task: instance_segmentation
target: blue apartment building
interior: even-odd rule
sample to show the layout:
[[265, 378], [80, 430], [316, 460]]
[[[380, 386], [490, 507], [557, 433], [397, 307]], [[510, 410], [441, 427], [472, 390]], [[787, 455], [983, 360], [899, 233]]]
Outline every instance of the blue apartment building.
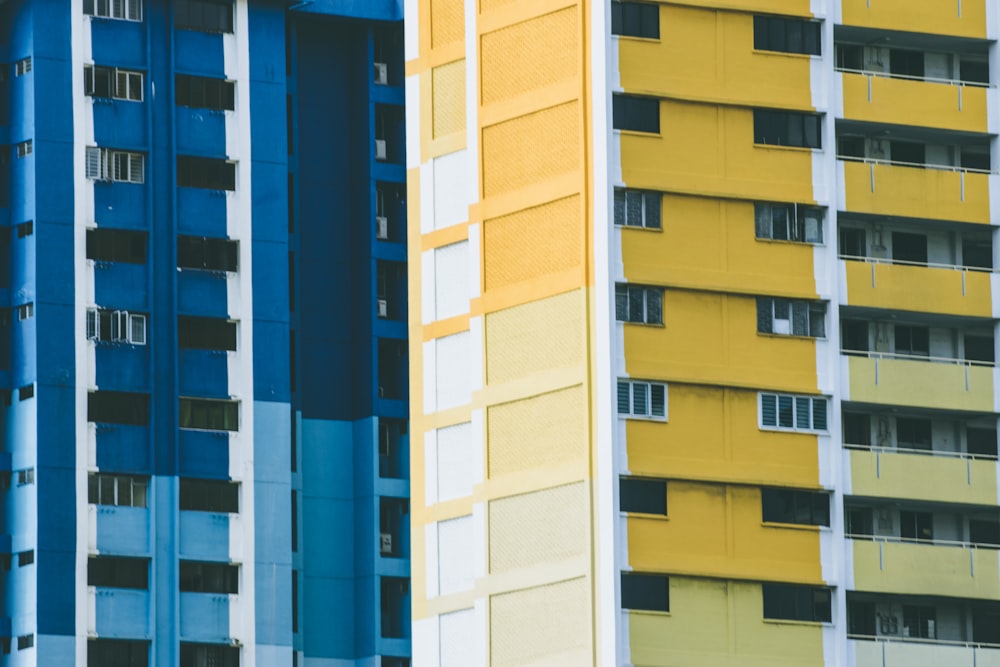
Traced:
[[409, 665], [409, 556], [402, 11], [395, 3], [183, 0], [0, 0], [0, 583], [0, 666], [61, 665], [223, 667]]

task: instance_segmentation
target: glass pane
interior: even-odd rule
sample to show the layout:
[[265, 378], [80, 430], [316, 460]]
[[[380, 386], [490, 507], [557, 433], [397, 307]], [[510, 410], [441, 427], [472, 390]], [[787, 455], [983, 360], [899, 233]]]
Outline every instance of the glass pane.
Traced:
[[634, 322], [642, 322], [644, 315], [644, 288], [638, 287], [628, 286], [628, 316], [627, 321]]
[[628, 300], [627, 289], [625, 285], [616, 285], [615, 290], [615, 296], [616, 318], [619, 321], [628, 321]]
[[[614, 192], [614, 224], [619, 225], [626, 225], [626, 195], [624, 190], [616, 189]], [[616, 3], [613, 3], [613, 8]]]
[[786, 428], [793, 428], [793, 398], [790, 396], [778, 396], [778, 426]]
[[813, 429], [824, 431], [827, 430], [827, 401], [823, 398], [813, 398]]
[[777, 397], [772, 394], [763, 394], [761, 397], [761, 421], [764, 426], [777, 426]]
[[810, 409], [811, 399], [804, 397], [797, 397], [795, 400], [796, 424], [796, 428], [807, 429], [811, 429], [810, 418]]
[[661, 229], [661, 209], [662, 195], [658, 192], [646, 192], [644, 196], [645, 208], [645, 227], [655, 229]]
[[755, 205], [755, 233], [758, 238], [771, 238], [771, 215], [770, 206], [766, 204], [758, 204]]
[[133, 480], [132, 488], [133, 492], [133, 499], [132, 506], [146, 508], [147, 506], [147, 482], [144, 480]]
[[633, 407], [632, 414], [640, 416], [648, 415], [648, 408], [647, 395], [648, 385], [645, 383], [638, 382], [632, 384], [633, 394]]
[[630, 414], [630, 383], [626, 381], [619, 381], [617, 385], [617, 408], [619, 414]]
[[115, 505], [115, 487], [114, 478], [106, 476], [99, 476], [100, 492], [100, 504], [105, 505]]
[[792, 319], [792, 334], [800, 336], [805, 336], [809, 335], [809, 303], [802, 301], [795, 301], [791, 303]]
[[637, 191], [626, 191], [626, 224], [630, 226], [642, 226], [642, 193]]
[[647, 308], [647, 313], [646, 322], [650, 324], [662, 324], [662, 292], [656, 288], [650, 288], [646, 290]]
[[652, 416], [663, 417], [665, 416], [665, 385], [657, 384], [650, 384], [651, 406], [651, 412]]
[[757, 299], [757, 330], [761, 333], [772, 333], [773, 329], [772, 324], [773, 302], [772, 299], [762, 297]]

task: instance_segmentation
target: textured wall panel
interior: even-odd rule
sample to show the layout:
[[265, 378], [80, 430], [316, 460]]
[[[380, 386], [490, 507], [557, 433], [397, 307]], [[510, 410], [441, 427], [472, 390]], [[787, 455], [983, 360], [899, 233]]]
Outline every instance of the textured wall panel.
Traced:
[[483, 188], [485, 197], [492, 196], [532, 185], [579, 170], [581, 158], [581, 132], [578, 102], [573, 101], [484, 128], [482, 135]]
[[457, 243], [434, 249], [435, 277], [435, 315], [438, 320], [469, 312], [469, 290], [470, 278], [468, 264], [469, 245], [467, 241]]
[[533, 468], [567, 462], [584, 451], [588, 415], [583, 387], [579, 385], [573, 387], [529, 398], [489, 407], [487, 420], [488, 436], [488, 469], [490, 478]]
[[579, 31], [577, 6], [565, 9], [498, 30], [482, 37], [481, 52], [482, 102], [488, 104], [518, 96], [574, 76], [578, 73], [579, 48], [578, 39]]
[[440, 667], [468, 667], [475, 664], [475, 640], [478, 633], [475, 626], [475, 613], [473, 608], [440, 615]]
[[468, 220], [468, 153], [464, 150], [433, 159], [433, 211], [434, 229], [441, 229]]
[[483, 228], [485, 286], [487, 290], [497, 288], [569, 269], [581, 264], [583, 240], [579, 194], [502, 217], [485, 220]]
[[449, 44], [462, 41], [464, 36], [464, 0], [430, 0], [431, 32], [432, 48], [436, 48]]
[[437, 430], [437, 470], [438, 500], [443, 501], [471, 495], [474, 484], [481, 480], [481, 472], [474, 470], [475, 457], [471, 440], [472, 430], [471, 423], [467, 422], [443, 428]]
[[437, 409], [442, 410], [468, 403], [471, 399], [470, 383], [468, 369], [470, 361], [469, 347], [471, 338], [469, 331], [436, 339], [436, 373]]
[[432, 79], [432, 102], [433, 134], [434, 138], [465, 131], [466, 126], [465, 99], [466, 86], [465, 71], [465, 59], [433, 68], [431, 73]]
[[489, 383], [498, 383], [512, 380], [540, 371], [569, 367], [584, 362], [584, 322], [583, 299], [581, 292], [573, 291], [489, 314], [486, 319], [487, 374]]
[[490, 597], [491, 663], [492, 667], [503, 667], [529, 664], [534, 667], [544, 665], [593, 665], [593, 658], [590, 654], [589, 589], [585, 578], [581, 578]]
[[516, 0], [480, 0], [480, 11], [485, 12], [508, 5]]
[[587, 523], [589, 503], [584, 482], [561, 486], [491, 501], [489, 505], [490, 569], [492, 573], [505, 572], [538, 564], [555, 562], [585, 553], [588, 538]]

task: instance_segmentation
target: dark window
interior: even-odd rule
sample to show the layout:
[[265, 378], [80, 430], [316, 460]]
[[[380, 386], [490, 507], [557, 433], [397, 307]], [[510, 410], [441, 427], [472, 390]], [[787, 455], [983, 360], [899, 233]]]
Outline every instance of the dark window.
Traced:
[[221, 79], [179, 74], [176, 77], [175, 103], [179, 106], [217, 110], [234, 110], [235, 94], [235, 83]]
[[198, 644], [180, 642], [180, 667], [240, 667], [240, 648], [224, 645]]
[[187, 316], [178, 316], [178, 334], [179, 346], [183, 348], [217, 350], [237, 350], [237, 323], [219, 318]]
[[83, 0], [83, 14], [99, 17], [123, 20], [142, 21], [142, 0]]
[[34, 646], [34, 634], [24, 635], [18, 636], [17, 641], [17, 647], [18, 651], [30, 648]]
[[929, 356], [929, 329], [925, 327], [901, 325], [894, 326], [895, 350], [896, 354], [916, 356]]
[[757, 331], [761, 333], [816, 337], [825, 337], [826, 303], [798, 300], [776, 299], [768, 297], [757, 297]]
[[230, 594], [238, 594], [239, 580], [239, 567], [232, 564], [181, 560], [179, 565], [180, 591], [185, 592], [196, 592]]
[[291, 573], [291, 604], [292, 610], [291, 617], [292, 631], [293, 633], [298, 632], [299, 625], [298, 600], [299, 596], [298, 583], [298, 571], [293, 569]]
[[864, 356], [862, 353], [869, 351], [869, 325], [868, 321], [862, 320], [850, 320], [848, 319], [841, 322], [841, 334], [842, 338], [841, 342], [842, 350], [847, 354], [853, 354], [856, 356]]
[[292, 489], [291, 494], [291, 523], [290, 527], [291, 535], [291, 548], [293, 552], [298, 552], [298, 495], [296, 491]]
[[147, 263], [147, 232], [115, 229], [92, 229], [87, 231], [87, 258], [98, 261], [117, 261], [136, 264]]
[[908, 233], [892, 232], [892, 252], [893, 260], [898, 261], [926, 264], [928, 259], [927, 242], [927, 237], [922, 234], [914, 234]]
[[29, 384], [31, 385], [26, 385], [19, 388], [19, 400], [23, 401], [33, 397], [34, 395], [34, 384]]
[[612, 28], [612, 34], [626, 36], [658, 39], [660, 35], [659, 26], [659, 5], [633, 2], [618, 2], [612, 1], [611, 6]]
[[621, 577], [621, 605], [623, 609], [653, 611], [669, 611], [669, 577], [662, 575], [627, 573], [622, 572]]
[[854, 228], [841, 228], [839, 236], [839, 254], [844, 257], [855, 257], [862, 258], [867, 257], [867, 239], [866, 230]]
[[979, 336], [967, 335], [964, 340], [965, 346], [965, 360], [989, 363], [994, 363], [995, 359], [995, 352], [994, 339], [989, 336]]
[[906, 418], [896, 418], [897, 434], [897, 446], [906, 449], [928, 450], [932, 449], [932, 425], [930, 419]]
[[179, 398], [179, 424], [181, 428], [227, 431], [239, 431], [239, 403], [234, 401], [186, 398]]
[[614, 224], [618, 225], [661, 229], [661, 210], [662, 194], [658, 192], [624, 189], [614, 189]]
[[206, 480], [181, 478], [180, 483], [180, 509], [186, 511], [198, 511], [228, 513], [239, 513], [239, 484], [223, 480]]
[[667, 515], [667, 485], [665, 480], [658, 480], [631, 478], [620, 478], [620, 510], [624, 512], [631, 512], [661, 515]]
[[141, 101], [143, 97], [143, 72], [107, 67], [86, 65], [84, 73], [85, 95], [104, 98], [114, 98], [133, 101]]
[[836, 65], [837, 69], [860, 71], [864, 69], [864, 47], [853, 44], [842, 44], [836, 46]]
[[841, 136], [837, 138], [837, 157], [865, 159], [866, 155], [866, 142], [863, 137], [847, 136]]
[[823, 243], [823, 226], [824, 212], [822, 208], [793, 204], [767, 203], [755, 203], [755, 234], [757, 238], [810, 243]]
[[977, 544], [983, 544], [995, 546], [1000, 545], [1000, 524], [996, 519], [988, 520], [982, 520], [970, 519], [969, 524], [969, 536], [970, 542]]
[[966, 82], [975, 83], [988, 84], [990, 80], [989, 71], [989, 65], [987, 60], [979, 60], [962, 58], [960, 62], [960, 79]]
[[807, 113], [760, 109], [754, 109], [754, 142], [760, 144], [811, 148], [818, 149], [822, 147], [821, 132], [821, 116]]
[[973, 608], [972, 617], [972, 641], [977, 643], [992, 644], [1000, 644], [1000, 613], [995, 604], [986, 603]]
[[876, 607], [873, 602], [849, 600], [847, 606], [848, 634], [873, 637], [877, 634], [876, 618]]
[[988, 456], [997, 456], [997, 431], [995, 426], [991, 428], [971, 427], [967, 428], [967, 450], [969, 454]]
[[233, 20], [233, 2], [214, 2], [206, 0], [177, 0], [174, 4], [175, 27], [182, 29], [221, 33], [232, 33], [234, 25]]
[[936, 638], [936, 613], [934, 607], [921, 605], [903, 605], [903, 637], [932, 639]]
[[144, 508], [147, 504], [148, 478], [125, 475], [114, 475], [101, 473], [90, 475], [88, 479], [88, 503], [113, 506], [128, 506]]
[[188, 156], [177, 156], [177, 182], [178, 186], [231, 191], [235, 190], [235, 176], [236, 164], [220, 158], [208, 158]]
[[235, 272], [238, 266], [238, 241], [216, 238], [181, 236], [178, 239], [177, 251], [178, 255], [178, 268], [188, 268]]
[[616, 313], [616, 320], [626, 322], [652, 324], [663, 324], [662, 314], [663, 288], [617, 284], [615, 289]]
[[768, 522], [824, 526], [829, 526], [829, 495], [825, 493], [784, 489], [762, 488], [761, 492], [763, 521]]
[[847, 532], [849, 535], [866, 536], [870, 536], [874, 534], [873, 527], [874, 526], [872, 509], [868, 508], [848, 508], [846, 512], [847, 526]]
[[988, 239], [983, 240], [969, 239], [963, 239], [962, 250], [962, 262], [965, 267], [976, 268], [991, 270], [993, 267], [993, 250], [992, 241]]
[[626, 416], [649, 417], [666, 417], [666, 385], [662, 383], [653, 383], [638, 381], [618, 380], [617, 385], [617, 396], [618, 414]]
[[918, 540], [933, 540], [933, 515], [929, 512], [900, 511], [900, 534], [902, 538]]
[[109, 556], [99, 556], [88, 559], [88, 586], [137, 589], [149, 589], [148, 581], [149, 561], [144, 558], [133, 558]]
[[760, 413], [762, 426], [771, 428], [812, 430], [823, 431], [827, 430], [827, 402], [825, 398], [779, 394], [761, 393]]
[[87, 665], [91, 667], [149, 667], [149, 643], [144, 641], [105, 639], [96, 639], [87, 641]]
[[843, 439], [845, 444], [870, 446], [871, 442], [871, 427], [870, 416], [866, 414], [845, 413], [843, 415]]
[[660, 133], [660, 99], [653, 98], [613, 94], [613, 129], [653, 133]]
[[762, 584], [763, 610], [763, 618], [815, 622], [831, 622], [831, 594], [829, 589], [803, 586], [780, 584]]
[[98, 391], [89, 393], [88, 402], [88, 422], [109, 423], [146, 426], [149, 420], [149, 394], [111, 391]]
[[890, 141], [890, 154], [893, 162], [899, 162], [920, 165], [926, 164], [926, 146], [920, 143], [905, 141]]
[[821, 23], [813, 21], [772, 16], [754, 16], [754, 48], [759, 50], [816, 55], [821, 55]]
[[35, 561], [35, 554], [33, 550], [29, 550], [18, 553], [18, 566], [21, 567], [33, 564]]
[[16, 228], [16, 233], [18, 238], [24, 238], [33, 234], [33, 221], [29, 221], [22, 223], [18, 224]]
[[889, 67], [890, 73], [897, 75], [915, 77], [920, 78], [924, 77], [925, 67], [924, 63], [925, 57], [923, 52], [906, 50], [892, 49], [889, 54]]

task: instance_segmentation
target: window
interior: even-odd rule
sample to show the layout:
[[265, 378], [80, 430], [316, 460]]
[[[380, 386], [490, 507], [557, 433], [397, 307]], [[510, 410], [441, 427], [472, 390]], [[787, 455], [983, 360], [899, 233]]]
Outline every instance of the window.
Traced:
[[181, 642], [180, 647], [180, 667], [240, 667], [240, 648], [226, 645], [196, 644]]
[[818, 492], [784, 489], [764, 488], [761, 490], [762, 508], [762, 519], [766, 522], [822, 526], [829, 526], [829, 494]]
[[235, 83], [221, 79], [179, 74], [176, 77], [175, 102], [179, 106], [217, 110], [234, 110], [235, 96]]
[[613, 94], [613, 128], [616, 129], [659, 134], [660, 130], [660, 101], [655, 98], [641, 97], [619, 94]]
[[654, 611], [669, 612], [669, 577], [662, 575], [628, 573], [622, 572], [621, 577], [621, 605], [623, 609], [646, 611]]
[[617, 35], [656, 39], [660, 38], [659, 23], [659, 7], [655, 4], [632, 2], [621, 2], [611, 1], [612, 34]]
[[141, 72], [104, 66], [86, 65], [84, 72], [85, 95], [94, 97], [119, 99], [133, 101], [143, 101], [143, 73]]
[[88, 308], [86, 323], [88, 340], [107, 342], [123, 342], [135, 345], [146, 345], [147, 318], [146, 314], [137, 314], [126, 311]]
[[189, 156], [177, 156], [177, 181], [179, 186], [231, 191], [235, 190], [235, 163], [229, 162], [224, 159], [195, 157]]
[[826, 304], [821, 302], [781, 299], [766, 297], [757, 297], [757, 329], [759, 333], [815, 337], [825, 337]]
[[28, 57], [19, 60], [14, 63], [15, 76], [21, 76], [32, 71], [32, 57]]
[[29, 384], [20, 387], [18, 391], [19, 393], [19, 400], [22, 401], [32, 398], [34, 395], [34, 384]]
[[93, 180], [127, 182], [140, 184], [144, 182], [144, 155], [136, 152], [121, 151], [95, 147], [86, 147], [86, 177]]
[[761, 427], [792, 430], [827, 431], [827, 399], [823, 397], [797, 396], [783, 394], [761, 393], [760, 398]]
[[848, 508], [846, 511], [847, 535], [870, 536], [874, 534], [874, 523], [873, 510], [870, 508]]
[[34, 308], [33, 303], [27, 303], [16, 307], [16, 309], [18, 320], [23, 321], [29, 319], [33, 316], [34, 312]]
[[34, 634], [24, 635], [18, 636], [17, 641], [17, 647], [18, 651], [30, 648], [34, 646]]
[[18, 238], [24, 238], [33, 234], [33, 221], [28, 221], [21, 223], [16, 226], [16, 233]]
[[660, 515], [667, 516], [667, 486], [665, 480], [659, 480], [632, 478], [620, 478], [620, 511]]
[[962, 245], [962, 262], [965, 267], [991, 270], [993, 267], [993, 254], [992, 241], [989, 239], [975, 239], [963, 238]]
[[32, 468], [17, 471], [17, 485], [22, 486], [32, 484], [35, 482], [35, 470]]
[[766, 203], [755, 203], [755, 233], [757, 238], [764, 239], [821, 244], [823, 240], [823, 228], [824, 212], [823, 208], [794, 204]]
[[832, 617], [831, 608], [831, 593], [829, 589], [785, 584], [762, 584], [763, 614], [764, 619], [772, 619], [817, 622], [830, 622]]
[[186, 268], [236, 272], [238, 264], [238, 241], [216, 238], [181, 236], [178, 240], [177, 250], [178, 262], [178, 267]]
[[773, 16], [754, 16], [754, 48], [759, 50], [814, 55], [821, 55], [821, 26], [819, 22]]
[[84, 0], [84, 14], [99, 17], [135, 21], [142, 21], [142, 0]]
[[98, 261], [123, 262], [137, 264], [144, 264], [147, 260], [147, 240], [148, 236], [146, 232], [127, 230], [102, 228], [87, 230], [87, 242], [86, 246], [87, 258]]
[[662, 383], [622, 380], [618, 380], [617, 388], [618, 414], [624, 416], [643, 417], [666, 418], [666, 385]]
[[928, 260], [927, 235], [921, 234], [917, 234], [897, 232], [892, 232], [892, 256], [894, 261], [922, 264], [926, 264]]
[[113, 556], [100, 556], [88, 558], [88, 586], [115, 588], [140, 589], [145, 590], [149, 588], [148, 576], [149, 568], [149, 560], [144, 558], [117, 557]]
[[618, 225], [656, 229], [661, 229], [661, 209], [662, 193], [656, 192], [616, 188], [614, 192], [614, 224]]
[[839, 238], [839, 253], [841, 257], [856, 258], [862, 258], [867, 257], [867, 235], [866, 230], [854, 228], [841, 228]]
[[866, 320], [854, 320], [846, 319], [841, 321], [841, 346], [843, 354], [854, 356], [865, 356], [869, 349], [869, 322]]
[[237, 350], [237, 323], [228, 320], [217, 318], [186, 316], [179, 316], [178, 321], [178, 336], [180, 348], [215, 350]]
[[895, 354], [914, 356], [929, 356], [929, 327], [901, 325], [894, 326], [895, 350]]
[[189, 479], [181, 478], [180, 483], [180, 509], [186, 511], [199, 511], [223, 513], [239, 513], [239, 484], [223, 480], [211, 480]]
[[97, 391], [88, 393], [88, 421], [100, 423], [113, 423], [117, 424], [147, 426], [149, 419], [149, 394], [112, 391]]
[[821, 116], [814, 114], [775, 110], [755, 109], [753, 113], [754, 117], [754, 143], [760, 144], [818, 149], [822, 147], [821, 134]]
[[18, 566], [21, 567], [27, 566], [33, 564], [35, 561], [35, 555], [34, 550], [27, 550], [22, 552], [18, 553]]
[[897, 435], [897, 447], [905, 449], [932, 450], [932, 424], [930, 419], [908, 418], [898, 417], [896, 421]]
[[843, 415], [843, 439], [845, 444], [852, 445], [857, 445], [870, 446], [871, 442], [871, 423], [870, 416], [866, 414], [845, 413]]
[[238, 594], [239, 572], [239, 566], [226, 563], [187, 561], [181, 560], [180, 565], [180, 592], [197, 592], [231, 594]]
[[903, 626], [902, 633], [904, 637], [931, 639], [936, 638], [936, 615], [934, 607], [921, 605], [903, 605]]
[[615, 290], [616, 317], [618, 321], [649, 324], [662, 324], [662, 312], [663, 288], [653, 287], [617, 284]]
[[931, 512], [911, 511], [900, 511], [900, 537], [913, 540], [925, 540], [930, 541], [934, 539], [933, 520], [933, 516]]
[[988, 428], [969, 426], [966, 431], [967, 445], [967, 452], [970, 454], [996, 457], [998, 452], [997, 441], [997, 431], [995, 426]]
[[18, 158], [23, 158], [29, 155], [33, 152], [33, 140], [29, 140], [16, 144], [16, 154]]
[[118, 475], [99, 473], [88, 476], [88, 500], [90, 504], [114, 506], [126, 506], [143, 508], [147, 507], [148, 485], [148, 478], [128, 475]]
[[149, 667], [149, 643], [144, 641], [107, 639], [92, 639], [87, 642], [87, 666], [118, 667]]
[[206, 399], [180, 398], [180, 405], [179, 424], [180, 428], [211, 430], [237, 431], [239, 427], [239, 403], [234, 401]]
[[174, 4], [175, 28], [220, 33], [232, 33], [234, 28], [233, 11], [233, 5], [231, 1], [214, 2], [207, 0], [177, 0]]

